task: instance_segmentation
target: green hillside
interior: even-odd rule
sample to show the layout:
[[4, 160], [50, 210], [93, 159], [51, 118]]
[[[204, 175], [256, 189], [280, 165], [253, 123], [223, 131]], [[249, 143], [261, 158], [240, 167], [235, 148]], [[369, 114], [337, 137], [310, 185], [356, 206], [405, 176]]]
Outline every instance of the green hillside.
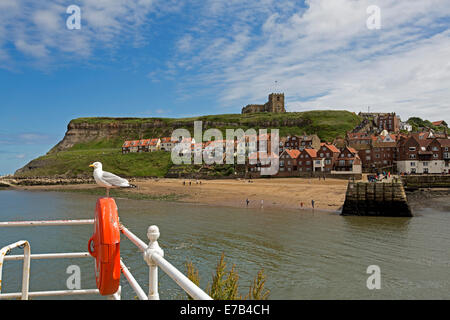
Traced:
[[[32, 161], [16, 173], [17, 176], [39, 177], [62, 176], [71, 177], [91, 175], [92, 170], [88, 165], [95, 161], [101, 161], [104, 165], [105, 170], [111, 171], [123, 176], [131, 177], [154, 176], [163, 177], [171, 167], [170, 153], [164, 152], [121, 154], [121, 147], [125, 139], [151, 138], [167, 136], [171, 136], [173, 129], [182, 128], [188, 129], [193, 136], [193, 121], [201, 121], [205, 124], [203, 130], [211, 128], [218, 128], [225, 134], [225, 129], [280, 129], [280, 137], [297, 134], [316, 134], [324, 141], [331, 141], [338, 136], [344, 136], [346, 132], [353, 129], [361, 120], [356, 114], [346, 111], [310, 111], [279, 114], [267, 113], [214, 115], [179, 119], [157, 118], [81, 118], [72, 120], [69, 126], [76, 126], [82, 128], [94, 128], [93, 132], [101, 130], [108, 131], [110, 127], [114, 128], [114, 134], [109, 134], [107, 138], [91, 137], [88, 130], [85, 138], [66, 150], [56, 152], [55, 148], [47, 154]], [[155, 122], [159, 122], [156, 127]]]

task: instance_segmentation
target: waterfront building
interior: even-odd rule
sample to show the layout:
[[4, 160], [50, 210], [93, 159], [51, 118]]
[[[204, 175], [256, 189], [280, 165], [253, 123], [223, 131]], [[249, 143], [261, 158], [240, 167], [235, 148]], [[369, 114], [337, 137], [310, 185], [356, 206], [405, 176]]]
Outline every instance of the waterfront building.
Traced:
[[341, 172], [356, 173], [362, 173], [362, 163], [357, 151], [353, 148], [347, 146], [342, 149], [338, 156], [338, 157], [333, 166], [333, 171], [337, 172], [337, 173]]
[[408, 137], [400, 139], [397, 147], [398, 151], [397, 171], [401, 173], [414, 174], [436, 174], [449, 173], [449, 168], [450, 156], [449, 152], [450, 148], [450, 138], [439, 139], [431, 132], [423, 132], [409, 135]]
[[164, 137], [159, 140], [161, 140], [160, 147], [162, 151], [166, 151], [171, 152], [175, 145], [177, 141], [176, 140], [171, 138], [172, 137]]
[[284, 175], [289, 176], [298, 171], [297, 160], [300, 154], [300, 150], [290, 149], [285, 149], [281, 155], [280, 154], [280, 159], [279, 163], [280, 167], [279, 171], [279, 175]]

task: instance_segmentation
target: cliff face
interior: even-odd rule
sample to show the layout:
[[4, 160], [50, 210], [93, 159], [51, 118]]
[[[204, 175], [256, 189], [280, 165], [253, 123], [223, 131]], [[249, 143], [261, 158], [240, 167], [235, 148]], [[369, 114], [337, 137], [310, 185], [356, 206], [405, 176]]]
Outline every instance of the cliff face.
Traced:
[[[160, 119], [152, 119], [132, 122], [131, 119], [112, 119], [111, 122], [99, 122], [95, 123], [75, 121], [71, 121], [68, 126], [65, 136], [49, 153], [53, 153], [68, 150], [77, 144], [103, 140], [116, 140], [137, 139], [141, 136], [147, 138], [154, 137], [171, 136], [173, 130], [180, 128], [185, 128], [192, 132], [194, 125], [194, 120], [190, 121], [172, 121], [168, 122]], [[310, 121], [303, 119], [282, 119], [284, 120], [261, 121], [246, 121], [245, 123], [237, 122], [208, 121], [202, 121], [204, 131], [210, 128], [226, 129], [225, 128], [245, 129], [248, 128], [268, 128], [291, 127], [303, 127], [309, 124]]]

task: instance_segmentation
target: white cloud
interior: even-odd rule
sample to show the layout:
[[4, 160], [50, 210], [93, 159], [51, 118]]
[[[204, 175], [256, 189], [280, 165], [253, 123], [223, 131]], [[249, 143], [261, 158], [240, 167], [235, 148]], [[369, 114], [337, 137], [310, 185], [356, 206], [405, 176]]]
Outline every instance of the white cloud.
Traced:
[[21, 39], [16, 41], [15, 42], [15, 47], [24, 54], [39, 58], [46, 57], [48, 53], [48, 50], [47, 50], [45, 45], [41, 43], [34, 44], [28, 43]]
[[[256, 30], [251, 18], [246, 22], [240, 19], [228, 26], [228, 30], [233, 30], [235, 36], [230, 38], [220, 36], [209, 40], [205, 46], [199, 39], [199, 54], [190, 58], [190, 65], [199, 66], [198, 80], [218, 89], [223, 106], [235, 107], [239, 103], [263, 102], [277, 79], [280, 89], [286, 93], [289, 111], [323, 108], [357, 111], [366, 110], [369, 105], [373, 111], [395, 111], [405, 118], [415, 115], [431, 119], [450, 118], [450, 30], [450, 8], [448, 1], [438, 0], [423, 1], [419, 0], [406, 1], [388, 0], [371, 1], [337, 0], [308, 0], [306, 8], [297, 8], [288, 13], [278, 10], [253, 12], [264, 18]], [[382, 30], [367, 30], [367, 6], [377, 4], [381, 8]], [[248, 38], [235, 31], [239, 29], [253, 31]], [[252, 17], [249, 9], [239, 15]], [[214, 2], [217, 6], [215, 12], [224, 8]], [[212, 32], [206, 28], [203, 33]]]
[[125, 42], [132, 42], [134, 47], [141, 45], [145, 39], [145, 33], [141, 31], [148, 21], [148, 14], [153, 10], [154, 0], [98, 0], [94, 1], [88, 0], [81, 0], [76, 3], [81, 9], [81, 30], [67, 30], [66, 25], [66, 20], [69, 16], [66, 12], [67, 7], [72, 4], [62, 0], [54, 0], [50, 2], [26, 0], [1, 0], [0, 5], [0, 67], [7, 68], [11, 67], [8, 61], [13, 53], [7, 44], [11, 44], [27, 58], [32, 59], [38, 66], [45, 67], [48, 62], [57, 63], [59, 57], [69, 54], [71, 59], [84, 59], [91, 56], [97, 50], [113, 50]]

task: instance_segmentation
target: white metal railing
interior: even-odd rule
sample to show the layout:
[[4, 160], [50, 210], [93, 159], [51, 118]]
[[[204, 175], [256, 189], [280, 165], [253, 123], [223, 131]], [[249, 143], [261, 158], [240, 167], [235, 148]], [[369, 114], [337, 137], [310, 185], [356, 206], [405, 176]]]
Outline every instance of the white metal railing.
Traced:
[[[88, 252], [71, 253], [31, 254], [30, 246], [27, 241], [19, 241], [0, 250], [0, 299], [4, 299], [21, 298], [26, 300], [30, 297], [99, 294], [99, 289], [75, 290], [63, 290], [32, 292], [28, 292], [29, 280], [30, 260], [73, 258], [82, 258], [91, 257]], [[121, 259], [120, 263], [122, 272], [139, 299], [144, 300], [159, 300], [158, 285], [158, 266], [171, 278], [188, 294], [194, 299], [199, 300], [213, 300], [203, 290], [198, 287], [164, 258], [164, 251], [159, 247], [158, 240], [160, 235], [158, 226], [149, 226], [147, 234], [149, 241], [148, 245], [121, 224], [120, 230], [132, 243], [138, 247], [143, 254], [144, 259], [149, 267], [149, 292], [147, 296], [144, 291]], [[1, 293], [1, 278], [3, 261], [16, 261], [19, 260], [24, 260], [24, 265], [22, 287], [22, 293]], [[0, 222], [0, 227], [48, 226], [77, 225], [92, 225], [96, 220], [90, 219], [85, 220], [64, 220], [40, 221]], [[7, 253], [19, 246], [24, 248], [24, 255], [5, 256]], [[121, 296], [121, 286], [115, 294], [108, 297], [109, 299], [120, 300]]]
[[30, 264], [30, 257], [31, 253], [30, 244], [26, 241], [22, 240], [12, 244], [5, 247], [0, 250], [0, 295], [2, 288], [2, 274], [4, 258], [12, 249], [19, 247], [23, 247], [24, 251], [22, 281], [22, 291], [21, 295], [22, 300], [27, 300], [29, 295], [29, 286]]

